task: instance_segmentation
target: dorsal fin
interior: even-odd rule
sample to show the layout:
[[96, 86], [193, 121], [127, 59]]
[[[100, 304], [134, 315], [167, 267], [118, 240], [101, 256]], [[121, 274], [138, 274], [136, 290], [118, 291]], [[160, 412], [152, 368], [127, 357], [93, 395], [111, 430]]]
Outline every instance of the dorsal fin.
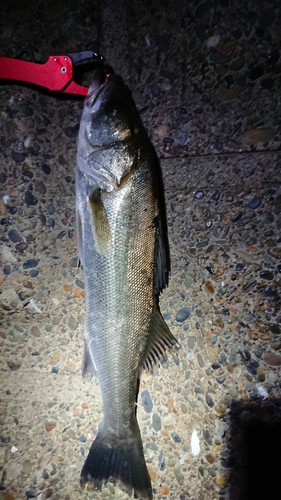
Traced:
[[180, 348], [180, 345], [175, 337], [173, 336], [163, 318], [156, 302], [155, 303], [154, 308], [152, 316], [149, 327], [149, 334], [144, 354], [143, 363], [142, 367], [147, 370], [152, 368], [155, 363], [162, 360], [166, 355], [167, 350], [173, 347]]

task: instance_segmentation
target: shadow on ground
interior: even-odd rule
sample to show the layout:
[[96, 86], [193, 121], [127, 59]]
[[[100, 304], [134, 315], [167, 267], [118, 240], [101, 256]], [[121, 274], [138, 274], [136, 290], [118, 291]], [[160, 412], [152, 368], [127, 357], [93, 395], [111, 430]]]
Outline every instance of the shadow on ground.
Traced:
[[225, 465], [229, 466], [230, 476], [229, 500], [254, 500], [267, 498], [271, 500], [279, 500], [281, 495], [279, 478], [280, 472], [281, 426], [281, 400], [274, 399], [270, 401], [250, 402], [245, 403], [241, 402], [233, 402], [231, 406], [230, 419], [230, 435], [228, 443], [228, 448], [232, 449], [230, 454], [225, 460]]

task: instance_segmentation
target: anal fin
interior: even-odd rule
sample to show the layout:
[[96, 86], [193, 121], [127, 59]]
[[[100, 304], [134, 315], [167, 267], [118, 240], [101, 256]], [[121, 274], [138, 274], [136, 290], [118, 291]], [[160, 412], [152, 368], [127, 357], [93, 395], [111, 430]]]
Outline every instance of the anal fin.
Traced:
[[96, 369], [91, 356], [86, 340], [84, 340], [84, 350], [82, 364], [82, 376], [85, 377], [89, 376], [96, 375]]

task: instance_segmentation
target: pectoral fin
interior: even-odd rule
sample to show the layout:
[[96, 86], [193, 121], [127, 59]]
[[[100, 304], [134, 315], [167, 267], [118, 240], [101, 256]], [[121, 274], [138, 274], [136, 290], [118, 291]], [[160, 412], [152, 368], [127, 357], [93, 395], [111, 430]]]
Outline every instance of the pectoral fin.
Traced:
[[98, 252], [103, 255], [108, 256], [111, 252], [112, 244], [111, 233], [108, 219], [103, 203], [101, 192], [98, 188], [89, 196], [89, 200], [92, 216], [92, 225], [96, 247]]

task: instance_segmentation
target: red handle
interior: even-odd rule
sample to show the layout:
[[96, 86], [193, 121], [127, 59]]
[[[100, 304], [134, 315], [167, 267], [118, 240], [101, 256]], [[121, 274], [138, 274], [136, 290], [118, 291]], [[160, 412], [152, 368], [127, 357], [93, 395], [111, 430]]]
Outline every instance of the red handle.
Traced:
[[73, 64], [70, 57], [63, 55], [50, 55], [46, 63], [41, 64], [8, 57], [0, 57], [0, 79], [5, 79], [26, 82], [45, 87], [51, 91], [56, 91], [61, 92], [65, 90], [68, 93], [83, 95], [87, 95], [88, 89], [72, 81], [73, 75]]

